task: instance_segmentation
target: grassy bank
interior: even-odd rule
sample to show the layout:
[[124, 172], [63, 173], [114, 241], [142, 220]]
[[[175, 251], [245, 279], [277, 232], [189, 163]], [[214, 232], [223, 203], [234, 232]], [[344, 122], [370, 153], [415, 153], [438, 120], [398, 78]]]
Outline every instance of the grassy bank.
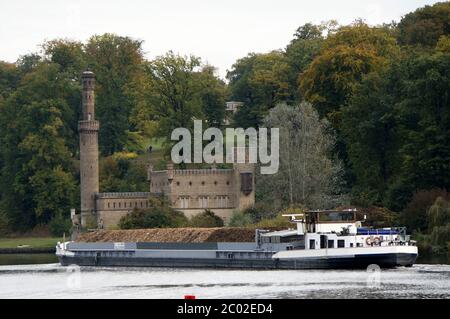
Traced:
[[52, 237], [26, 237], [22, 238], [0, 238], [0, 249], [10, 249], [22, 247], [33, 248], [40, 248], [38, 249], [47, 248], [54, 248], [57, 242], [62, 240], [62, 238]]

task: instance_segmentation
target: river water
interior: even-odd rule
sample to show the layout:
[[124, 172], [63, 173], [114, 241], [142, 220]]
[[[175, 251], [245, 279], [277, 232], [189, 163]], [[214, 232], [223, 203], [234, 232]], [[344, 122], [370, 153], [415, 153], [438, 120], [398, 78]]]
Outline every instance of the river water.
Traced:
[[[185, 295], [194, 295], [198, 298], [450, 298], [450, 264], [417, 264], [410, 268], [401, 268], [373, 272], [349, 270], [270, 270], [266, 271], [248, 270], [213, 270], [150, 268], [123, 268], [63, 267], [56, 263], [53, 255], [29, 256], [15, 256], [5, 257], [0, 255], [0, 291], [0, 298], [181, 298]], [[4, 265], [10, 263], [21, 263], [24, 265]], [[31, 261], [36, 263], [27, 264]]]

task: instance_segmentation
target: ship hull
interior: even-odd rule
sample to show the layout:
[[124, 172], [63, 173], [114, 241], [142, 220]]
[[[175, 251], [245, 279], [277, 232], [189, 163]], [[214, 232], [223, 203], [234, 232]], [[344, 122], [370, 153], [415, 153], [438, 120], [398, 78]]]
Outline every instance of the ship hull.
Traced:
[[417, 258], [417, 254], [413, 253], [388, 253], [386, 254], [372, 254], [343, 257], [330, 257], [279, 259], [275, 258], [259, 259], [225, 259], [203, 258], [160, 258], [138, 257], [108, 257], [104, 256], [96, 257], [64, 256], [58, 256], [61, 265], [66, 266], [72, 265], [87, 266], [112, 267], [157, 267], [180, 268], [212, 268], [235, 269], [364, 269], [373, 264], [377, 265], [382, 268], [391, 268], [399, 266], [412, 266]]

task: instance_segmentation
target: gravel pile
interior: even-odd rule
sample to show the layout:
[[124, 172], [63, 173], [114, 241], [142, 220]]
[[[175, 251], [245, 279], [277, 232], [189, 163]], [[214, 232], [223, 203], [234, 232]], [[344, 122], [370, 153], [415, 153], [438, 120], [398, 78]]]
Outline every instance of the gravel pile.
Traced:
[[92, 232], [80, 234], [76, 240], [80, 242], [176, 242], [191, 243], [214, 242], [254, 242], [255, 238], [255, 229], [249, 228], [155, 228], [151, 229], [119, 230], [100, 230]]

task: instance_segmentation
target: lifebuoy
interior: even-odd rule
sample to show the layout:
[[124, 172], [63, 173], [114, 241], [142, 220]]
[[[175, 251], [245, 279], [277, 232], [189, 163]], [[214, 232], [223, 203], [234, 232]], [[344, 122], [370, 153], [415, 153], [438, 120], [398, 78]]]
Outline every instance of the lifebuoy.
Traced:
[[368, 246], [370, 246], [372, 242], [371, 243], [371, 238], [369, 237], [367, 237], [365, 241]]
[[381, 242], [381, 238], [379, 237], [375, 237], [374, 239], [374, 243], [375, 245], [379, 245]]

